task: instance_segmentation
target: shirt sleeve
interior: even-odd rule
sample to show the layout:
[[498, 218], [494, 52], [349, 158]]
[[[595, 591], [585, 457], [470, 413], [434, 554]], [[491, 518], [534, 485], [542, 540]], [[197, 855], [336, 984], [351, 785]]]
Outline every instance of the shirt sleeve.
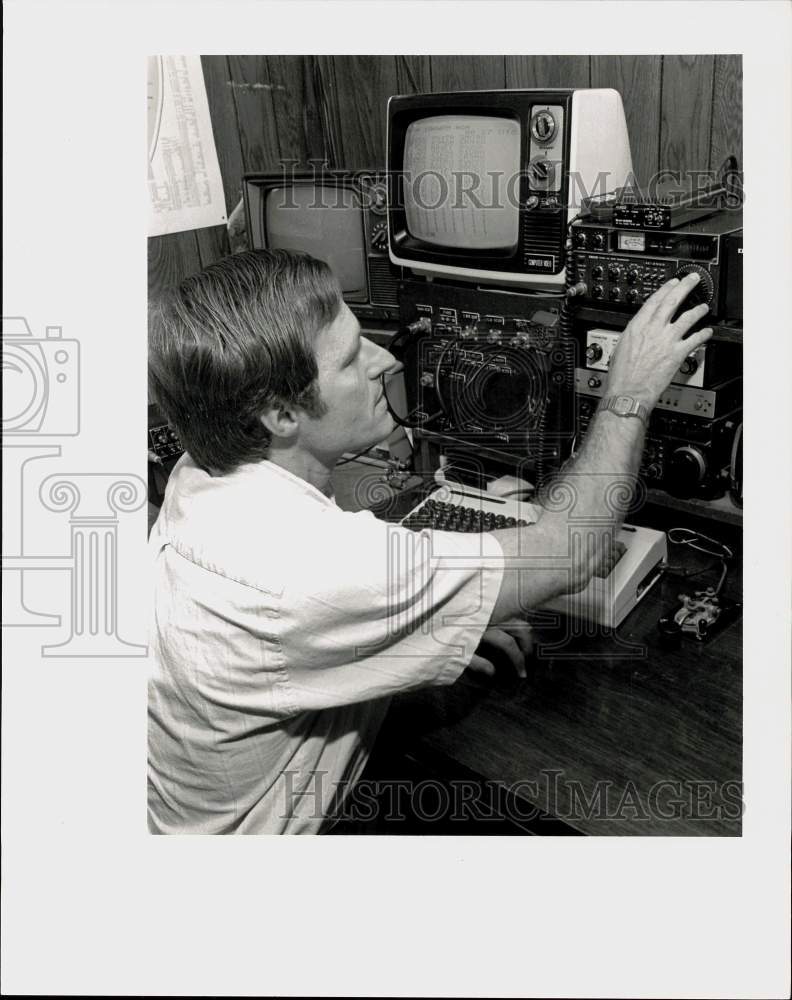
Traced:
[[313, 523], [301, 539], [302, 557], [296, 558], [282, 595], [279, 634], [291, 694], [298, 710], [314, 710], [382, 697], [424, 685], [452, 683], [467, 666], [489, 622], [499, 592], [503, 570], [503, 551], [493, 535], [411, 530], [377, 520], [368, 512], [350, 513], [328, 508], [326, 515]]

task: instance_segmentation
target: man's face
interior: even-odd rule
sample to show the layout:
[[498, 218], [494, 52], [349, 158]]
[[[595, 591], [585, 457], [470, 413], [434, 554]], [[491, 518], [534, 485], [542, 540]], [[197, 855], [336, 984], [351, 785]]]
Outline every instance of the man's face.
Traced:
[[398, 371], [399, 365], [389, 352], [361, 336], [359, 322], [344, 302], [334, 322], [318, 333], [315, 342], [319, 395], [327, 411], [322, 417], [303, 420], [299, 440], [305, 449], [330, 466], [345, 452], [358, 453], [386, 439], [394, 428], [395, 424], [388, 410], [382, 388], [381, 376], [389, 370]]

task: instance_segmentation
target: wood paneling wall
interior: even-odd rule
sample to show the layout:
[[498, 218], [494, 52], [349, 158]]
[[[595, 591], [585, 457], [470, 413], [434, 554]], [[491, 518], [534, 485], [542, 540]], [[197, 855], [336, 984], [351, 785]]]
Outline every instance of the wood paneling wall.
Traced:
[[[742, 67], [740, 55], [628, 56], [203, 56], [202, 61], [228, 213], [241, 197], [241, 178], [245, 171], [276, 169], [284, 159], [306, 166], [313, 160], [344, 168], [385, 167], [386, 99], [392, 94], [514, 87], [592, 86], [617, 88], [624, 101], [636, 176], [643, 185], [659, 170], [716, 170], [726, 156], [733, 153], [742, 164]], [[229, 252], [224, 226], [149, 239], [149, 288], [153, 295]]]

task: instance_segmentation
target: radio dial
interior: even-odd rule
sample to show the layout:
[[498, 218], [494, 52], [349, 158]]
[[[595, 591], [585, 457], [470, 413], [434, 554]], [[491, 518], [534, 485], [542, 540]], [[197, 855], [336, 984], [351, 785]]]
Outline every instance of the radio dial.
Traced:
[[635, 267], [630, 267], [627, 272], [627, 276], [626, 276], [628, 284], [636, 284], [640, 279], [640, 271]]
[[708, 304], [712, 301], [714, 294], [714, 285], [711, 273], [699, 265], [689, 264], [683, 266], [676, 271], [674, 277], [680, 279], [691, 273], [695, 273], [699, 275], [700, 280], [686, 298], [682, 308], [686, 310], [701, 304]]
[[600, 285], [595, 285], [592, 290], [592, 296], [596, 299], [601, 299], [604, 294], [604, 288]]
[[640, 299], [640, 293], [635, 289], [628, 289], [626, 296], [626, 301], [631, 304], [637, 303]]
[[575, 246], [580, 248], [584, 248], [587, 243], [587, 237], [585, 232], [580, 231], [575, 233], [574, 240]]
[[593, 278], [596, 280], [600, 280], [604, 275], [604, 270], [602, 266], [598, 265], [593, 268], [591, 273]]
[[621, 289], [617, 286], [610, 288], [609, 295], [610, 300], [615, 301], [619, 301], [621, 298]]
[[596, 233], [592, 239], [593, 246], [596, 248], [603, 248], [605, 244], [605, 236], [601, 233]]
[[682, 362], [679, 368], [679, 372], [684, 375], [692, 375], [698, 370], [698, 361], [695, 355], [691, 354]]
[[618, 281], [621, 275], [621, 269], [616, 266], [610, 266], [608, 269], [608, 278], [612, 281]]
[[586, 350], [586, 357], [588, 362], [591, 363], [597, 362], [603, 355], [602, 346], [596, 343], [591, 343]]

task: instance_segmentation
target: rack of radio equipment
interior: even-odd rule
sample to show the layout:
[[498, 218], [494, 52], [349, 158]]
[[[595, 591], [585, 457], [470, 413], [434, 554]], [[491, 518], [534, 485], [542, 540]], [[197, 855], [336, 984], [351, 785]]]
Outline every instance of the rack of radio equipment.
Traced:
[[634, 312], [666, 281], [696, 272], [701, 280], [686, 299], [684, 309], [706, 302], [710, 307], [706, 322], [728, 317], [735, 310], [726, 288], [741, 282], [741, 274], [732, 273], [726, 280], [724, 264], [728, 238], [741, 233], [742, 223], [741, 211], [721, 210], [704, 219], [669, 230], [623, 228], [599, 218], [588, 217], [575, 221], [571, 227], [571, 280], [568, 294], [578, 302], [603, 305], [615, 310]]
[[491, 458], [532, 463], [543, 470], [556, 466], [566, 457], [574, 434], [574, 344], [562, 331], [559, 297], [499, 291], [418, 280], [405, 282], [400, 286], [400, 331], [390, 348], [403, 360], [408, 411], [405, 421], [419, 438], [432, 439], [438, 444], [457, 444]]

